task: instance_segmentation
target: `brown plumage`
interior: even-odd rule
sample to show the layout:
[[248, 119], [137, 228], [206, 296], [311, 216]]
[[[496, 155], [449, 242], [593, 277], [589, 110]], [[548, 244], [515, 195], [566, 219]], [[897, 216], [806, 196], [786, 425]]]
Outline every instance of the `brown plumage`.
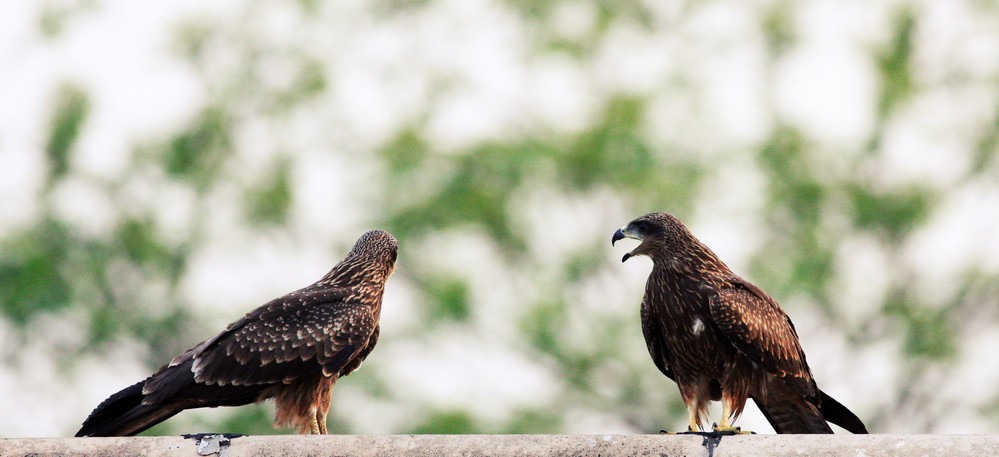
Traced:
[[277, 410], [275, 425], [296, 427], [301, 433], [325, 434], [332, 389], [337, 379], [357, 369], [376, 344], [379, 333], [379, 320], [385, 283], [394, 270], [398, 245], [392, 234], [374, 229], [361, 236], [346, 257], [316, 283], [269, 302], [230, 324], [224, 331], [181, 354], [150, 377], [115, 394], [100, 404], [85, 421], [77, 436], [124, 436], [137, 434], [185, 409], [224, 406], [238, 406], [275, 398]]
[[846, 408], [817, 388], [794, 327], [789, 318], [772, 298], [760, 288], [733, 273], [708, 247], [703, 244], [676, 218], [666, 213], [653, 213], [635, 219], [614, 234], [611, 244], [625, 237], [641, 240], [641, 244], [621, 260], [643, 254], [654, 261], [641, 307], [642, 328], [651, 357], [660, 371], [676, 382], [689, 413], [691, 431], [703, 430], [709, 400], [722, 401], [723, 412], [718, 429], [727, 431], [743, 411], [747, 399], [752, 398], [778, 433], [832, 433], [827, 420], [855, 433], [868, 433], [862, 421]]

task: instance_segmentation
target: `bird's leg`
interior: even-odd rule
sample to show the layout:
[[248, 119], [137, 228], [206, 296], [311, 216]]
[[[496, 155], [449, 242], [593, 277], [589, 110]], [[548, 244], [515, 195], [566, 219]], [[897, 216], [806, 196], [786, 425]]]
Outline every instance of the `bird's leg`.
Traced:
[[334, 377], [325, 382], [324, 382], [318, 396], [317, 400], [315, 416], [315, 421], [318, 427], [318, 434], [324, 435], [328, 433], [327, 426], [327, 417], [331, 404], [332, 394], [332, 390], [335, 384], [336, 378]]
[[317, 415], [313, 415], [311, 418], [310, 423], [311, 427], [310, 434], [315, 435], [316, 435], [320, 434], [320, 430], [319, 425], [317, 418]]
[[689, 418], [688, 432], [697, 432], [701, 431], [700, 424], [700, 409], [695, 401], [694, 403], [688, 403], [687, 407]]
[[327, 412], [321, 408], [317, 410], [315, 418], [318, 428], [318, 434], [324, 435], [328, 433], [327, 426]]
[[700, 421], [700, 414], [703, 409], [696, 400], [692, 400], [686, 403], [687, 411], [688, 409], [689, 419], [688, 430], [684, 432], [670, 432], [666, 430], [661, 430], [660, 434], [674, 435], [677, 434], [697, 434], [701, 432]]
[[715, 429], [722, 428], [720, 429], [730, 428], [730, 423], [731, 409], [730, 402], [723, 401], [723, 407], [721, 419], [721, 423]]
[[742, 431], [741, 427], [732, 426], [731, 420], [733, 413], [733, 407], [734, 399], [731, 395], [723, 391], [722, 398], [722, 411], [721, 422], [714, 424], [712, 432], [726, 434], [755, 434], [754, 432], [748, 431]]

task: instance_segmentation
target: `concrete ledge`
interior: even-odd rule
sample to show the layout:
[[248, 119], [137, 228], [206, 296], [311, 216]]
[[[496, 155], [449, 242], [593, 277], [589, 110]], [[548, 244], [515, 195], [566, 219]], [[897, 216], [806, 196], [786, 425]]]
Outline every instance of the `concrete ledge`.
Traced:
[[251, 456], [478, 456], [482, 455], [633, 456], [841, 456], [976, 456], [999, 455], [999, 435], [757, 435], [725, 436], [715, 441], [701, 436], [687, 435], [418, 435], [368, 436], [351, 435], [293, 436], [248, 436], [232, 438], [227, 446], [218, 447], [218, 439], [209, 438], [199, 441], [195, 439], [176, 437], [82, 438], [0, 439], [0, 456], [51, 456], [74, 455], [99, 456], [182, 456], [219, 455], [232, 457]]

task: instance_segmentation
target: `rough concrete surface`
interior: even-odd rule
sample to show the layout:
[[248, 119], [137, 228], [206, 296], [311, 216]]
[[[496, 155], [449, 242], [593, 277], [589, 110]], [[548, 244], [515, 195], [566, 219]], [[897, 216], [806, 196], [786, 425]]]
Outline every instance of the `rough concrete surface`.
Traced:
[[399, 456], [423, 457], [450, 456], [527, 456], [542, 455], [565, 456], [710, 456], [714, 457], [739, 456], [984, 456], [999, 455], [999, 435], [746, 435], [715, 438], [692, 435], [415, 435], [371, 436], [350, 435], [292, 436], [247, 436], [231, 438], [226, 446], [224, 438], [207, 437], [201, 440], [177, 437], [0, 439], [0, 456], [50, 456], [73, 455], [100, 456], [183, 456], [216, 455], [233, 457], [252, 456]]

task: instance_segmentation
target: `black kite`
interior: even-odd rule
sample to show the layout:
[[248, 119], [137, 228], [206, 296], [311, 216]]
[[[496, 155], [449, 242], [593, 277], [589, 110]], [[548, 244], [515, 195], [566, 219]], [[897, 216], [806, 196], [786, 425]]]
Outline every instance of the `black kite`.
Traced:
[[224, 331], [181, 354], [150, 377], [118, 392], [100, 404], [85, 421], [76, 436], [124, 436], [137, 434], [185, 409], [244, 405], [274, 398], [278, 407], [274, 426], [295, 426], [302, 433], [327, 434], [326, 419], [335, 382], [359, 367], [377, 343], [382, 298], [385, 284], [395, 267], [398, 244], [392, 234], [374, 229], [360, 237], [348, 255], [318, 282], [267, 303], [227, 326]]
[[645, 254], [654, 262], [641, 307], [642, 328], [651, 357], [661, 372], [676, 382], [688, 410], [690, 431], [702, 431], [709, 401], [722, 401], [722, 418], [714, 430], [728, 432], [739, 430], [730, 425], [742, 414], [747, 399], [752, 398], [778, 433], [832, 433], [827, 420], [855, 433], [867, 433], [864, 423], [845, 407], [817, 388], [793, 324], [774, 299], [757, 286], [733, 273], [709, 248], [702, 243], [675, 217], [666, 213], [653, 213], [635, 219], [613, 234], [612, 243], [624, 238], [640, 239], [641, 244], [622, 259]]

